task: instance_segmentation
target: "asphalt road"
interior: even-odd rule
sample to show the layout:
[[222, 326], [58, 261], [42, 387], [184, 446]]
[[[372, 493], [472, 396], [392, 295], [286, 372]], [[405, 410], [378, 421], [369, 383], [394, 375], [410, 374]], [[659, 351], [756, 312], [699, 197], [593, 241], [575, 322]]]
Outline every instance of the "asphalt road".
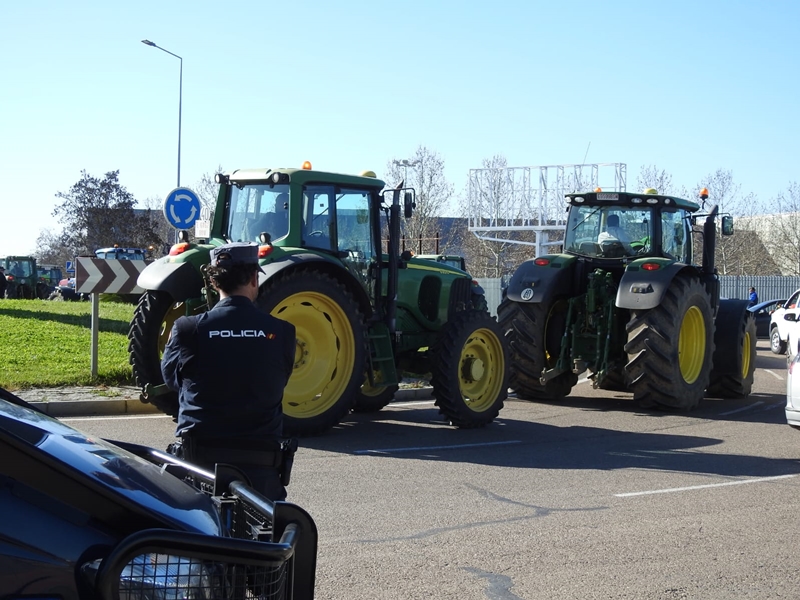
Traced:
[[[665, 413], [639, 409], [628, 394], [598, 391], [583, 381], [562, 404], [541, 404], [510, 399], [495, 424], [476, 431], [454, 430], [442, 422], [430, 401], [395, 404], [374, 415], [355, 415], [325, 436], [302, 440], [288, 499], [306, 508], [317, 522], [320, 537], [316, 597], [336, 599], [638, 599], [752, 599], [795, 598], [800, 594], [796, 541], [800, 535], [800, 433], [784, 423], [786, 360], [769, 352], [767, 340], [760, 340], [754, 394], [742, 401], [707, 400], [691, 413]], [[164, 448], [172, 440], [173, 422], [164, 416], [143, 416], [63, 419], [91, 434]]]

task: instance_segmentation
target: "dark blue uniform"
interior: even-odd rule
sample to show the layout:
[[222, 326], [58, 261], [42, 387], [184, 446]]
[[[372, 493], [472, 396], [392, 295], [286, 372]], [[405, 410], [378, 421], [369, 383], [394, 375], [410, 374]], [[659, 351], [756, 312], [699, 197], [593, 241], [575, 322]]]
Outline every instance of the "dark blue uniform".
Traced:
[[[283, 391], [293, 368], [295, 353], [295, 327], [260, 310], [245, 296], [233, 296], [220, 300], [212, 310], [197, 316], [180, 318], [176, 321], [162, 359], [162, 373], [168, 388], [179, 392], [180, 409], [176, 434], [200, 448], [213, 449], [271, 450], [277, 448], [282, 435], [282, 401]], [[264, 492], [264, 477], [274, 481], [278, 470], [272, 465], [265, 470], [262, 465], [248, 465], [234, 462], [247, 473], [256, 489]], [[223, 459], [214, 461], [213, 451], [209, 451], [198, 463], [213, 471], [213, 462], [233, 462]], [[272, 499], [282, 499], [279, 492], [272, 491], [268, 482], [265, 494]]]

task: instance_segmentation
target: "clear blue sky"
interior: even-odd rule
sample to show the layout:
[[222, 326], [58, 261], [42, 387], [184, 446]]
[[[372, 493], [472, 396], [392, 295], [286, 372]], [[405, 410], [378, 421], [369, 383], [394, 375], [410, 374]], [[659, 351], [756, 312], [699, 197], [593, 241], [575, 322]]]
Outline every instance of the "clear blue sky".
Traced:
[[141, 43], [146, 38], [183, 58], [181, 184], [190, 187], [214, 168], [297, 166], [309, 159], [317, 169], [350, 172], [373, 169], [381, 176], [389, 159], [408, 157], [421, 144], [440, 154], [457, 193], [465, 188], [469, 170], [496, 153], [506, 156], [510, 167], [581, 162], [590, 143], [587, 162], [627, 162], [630, 190], [641, 165], [656, 165], [672, 174], [674, 184], [692, 186], [717, 168], [730, 169], [743, 190], [766, 202], [799, 177], [798, 77], [800, 5], [796, 0], [554, 1], [525, 0], [488, 2], [344, 0], [193, 2], [141, 0], [134, 2], [28, 0], [7, 5], [0, 23], [2, 64], [0, 167], [2, 173], [0, 254], [33, 251], [40, 227], [59, 228], [52, 215], [58, 191], [68, 191], [83, 169], [96, 176], [119, 169], [121, 183], [139, 200], [165, 197], [177, 184], [178, 59]]

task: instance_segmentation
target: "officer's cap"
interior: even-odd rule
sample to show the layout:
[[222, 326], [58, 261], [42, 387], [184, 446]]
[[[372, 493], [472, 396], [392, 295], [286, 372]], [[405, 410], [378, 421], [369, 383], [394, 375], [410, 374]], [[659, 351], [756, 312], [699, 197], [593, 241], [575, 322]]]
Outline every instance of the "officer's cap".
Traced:
[[215, 267], [228, 268], [238, 265], [245, 265], [247, 264], [258, 265], [258, 247], [256, 244], [237, 242], [216, 247], [211, 250], [211, 265]]

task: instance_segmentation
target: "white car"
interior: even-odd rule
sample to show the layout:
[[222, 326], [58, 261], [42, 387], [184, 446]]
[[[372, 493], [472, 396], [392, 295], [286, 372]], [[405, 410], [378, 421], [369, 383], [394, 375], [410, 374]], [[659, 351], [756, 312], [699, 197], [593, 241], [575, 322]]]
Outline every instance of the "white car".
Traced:
[[800, 353], [797, 353], [789, 363], [788, 367], [787, 386], [787, 401], [785, 411], [787, 422], [793, 427], [800, 428]]
[[[771, 351], [776, 354], [783, 354], [787, 352], [787, 345], [789, 348], [789, 353], [791, 357], [798, 352], [797, 342], [800, 340], [798, 328], [800, 325], [796, 322], [800, 316], [800, 308], [798, 304], [800, 301], [800, 290], [796, 290], [783, 305], [779, 307], [771, 314], [769, 330]], [[790, 320], [785, 319], [785, 315], [795, 315], [793, 320], [790, 316]], [[790, 346], [790, 335], [793, 343]]]

